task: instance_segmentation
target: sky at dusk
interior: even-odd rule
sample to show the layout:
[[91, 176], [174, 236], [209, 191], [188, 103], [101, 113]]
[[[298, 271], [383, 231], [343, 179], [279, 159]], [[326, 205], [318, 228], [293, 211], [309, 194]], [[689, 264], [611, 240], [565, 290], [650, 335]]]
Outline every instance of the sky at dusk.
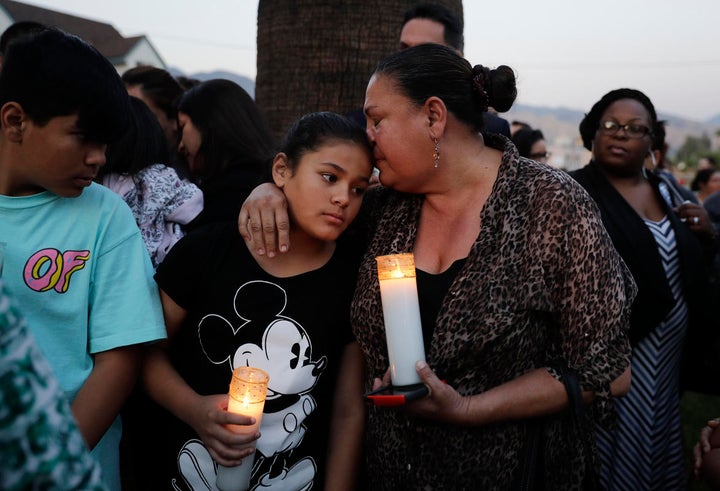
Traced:
[[[466, 0], [464, 4], [465, 38], [465, 56], [472, 63], [493, 67], [502, 64], [512, 66], [518, 77], [518, 103], [586, 110], [605, 93], [620, 86], [640, 89], [649, 96], [659, 112], [701, 121], [720, 114], [720, 28], [716, 25], [720, 15], [720, 0], [601, 0], [592, 2], [581, 0], [517, 0], [506, 2]], [[224, 70], [254, 78], [256, 70], [256, 30], [257, 0], [125, 0], [118, 2], [91, 0], [26, 0], [31, 4], [112, 24], [123, 36], [146, 35], [169, 66], [188, 74], [205, 71]]]

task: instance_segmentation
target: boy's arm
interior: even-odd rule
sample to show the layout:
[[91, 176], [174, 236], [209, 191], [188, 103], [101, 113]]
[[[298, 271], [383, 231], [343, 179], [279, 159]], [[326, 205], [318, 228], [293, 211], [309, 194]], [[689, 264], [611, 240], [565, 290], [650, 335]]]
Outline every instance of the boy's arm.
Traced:
[[362, 454], [365, 411], [364, 404], [362, 397], [364, 368], [363, 355], [357, 342], [352, 342], [345, 347], [337, 380], [333, 406], [328, 449], [328, 463], [326, 473], [326, 490], [352, 490], [356, 488]]
[[88, 446], [92, 449], [98, 443], [119, 413], [137, 380], [141, 346], [131, 345], [94, 354], [94, 366], [89, 376], [80, 389], [72, 404], [72, 410], [82, 434]]

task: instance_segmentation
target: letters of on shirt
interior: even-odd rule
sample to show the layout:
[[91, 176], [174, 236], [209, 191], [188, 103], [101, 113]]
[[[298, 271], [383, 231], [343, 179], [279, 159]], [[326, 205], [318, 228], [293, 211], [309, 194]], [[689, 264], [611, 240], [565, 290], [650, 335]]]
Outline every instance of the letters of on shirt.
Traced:
[[83, 269], [90, 256], [90, 250], [71, 250], [63, 252], [52, 248], [47, 248], [34, 253], [26, 262], [23, 273], [24, 280], [28, 287], [37, 292], [43, 292], [53, 289], [59, 293], [65, 293], [69, 289], [71, 277], [76, 271]]

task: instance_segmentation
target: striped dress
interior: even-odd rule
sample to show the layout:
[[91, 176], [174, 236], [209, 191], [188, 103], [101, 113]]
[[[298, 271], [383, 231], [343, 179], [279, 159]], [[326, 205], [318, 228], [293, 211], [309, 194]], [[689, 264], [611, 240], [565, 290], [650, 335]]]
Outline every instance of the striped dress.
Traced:
[[680, 416], [679, 369], [683, 341], [687, 327], [687, 308], [682, 292], [679, 263], [674, 232], [669, 219], [665, 217], [659, 222], [645, 221], [655, 238], [665, 271], [675, 299], [675, 304], [665, 319], [633, 349], [631, 365], [632, 379], [630, 391], [626, 396], [615, 400], [618, 417], [618, 427], [610, 432], [598, 427], [597, 440], [601, 461], [601, 483], [605, 490], [680, 490], [685, 488], [685, 475]]

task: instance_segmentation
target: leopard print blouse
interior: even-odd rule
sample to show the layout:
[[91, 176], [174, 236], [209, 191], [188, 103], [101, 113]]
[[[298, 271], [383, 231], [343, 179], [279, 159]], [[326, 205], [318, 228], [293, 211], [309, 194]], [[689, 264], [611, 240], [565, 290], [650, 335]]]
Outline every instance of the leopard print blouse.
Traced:
[[[597, 207], [585, 191], [565, 173], [520, 157], [509, 139], [487, 138], [488, 144], [504, 150], [503, 159], [493, 190], [481, 212], [482, 229], [442, 304], [426, 359], [438, 376], [464, 395], [474, 395], [511, 380], [531, 370], [562, 358], [577, 370], [583, 389], [596, 391], [591, 423], [612, 414], [608, 384], [629, 366], [630, 347], [628, 339], [629, 309], [636, 292], [631, 275], [615, 250], [602, 224]], [[365, 458], [369, 490], [397, 489], [508, 489], [513, 485], [527, 433], [528, 422], [509, 421], [478, 427], [458, 427], [416, 418], [401, 411], [375, 408], [369, 409]], [[353, 329], [368, 361], [367, 385], [386, 371], [388, 362], [375, 260], [374, 256], [412, 251], [424, 197], [379, 189], [371, 206], [369, 247], [362, 261], [352, 311]], [[579, 489], [585, 473], [585, 459], [595, 466], [594, 433], [589, 427], [579, 436], [572, 428], [568, 415], [557, 415], [544, 426], [544, 459], [546, 489]], [[583, 456], [581, 437], [592, 446], [592, 455]]]

